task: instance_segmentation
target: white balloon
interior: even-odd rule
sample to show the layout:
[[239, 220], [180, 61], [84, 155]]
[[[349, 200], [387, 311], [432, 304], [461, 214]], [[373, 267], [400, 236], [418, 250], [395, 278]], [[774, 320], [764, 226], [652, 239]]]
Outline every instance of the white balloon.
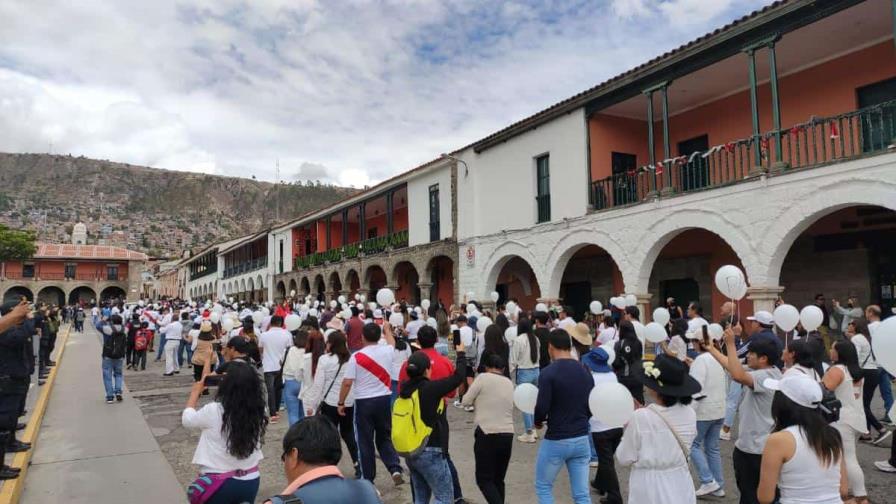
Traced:
[[547, 312], [548, 310], [547, 305], [543, 303], [537, 303], [535, 307], [535, 311], [542, 312]]
[[376, 309], [377, 308], [377, 304], [374, 302], [370, 302], [369, 304], [368, 302], [368, 307], [371, 311]]
[[347, 308], [345, 308], [341, 313], [343, 320], [347, 320], [351, 318], [352, 314], [351, 310]]
[[329, 304], [329, 306], [333, 309], [337, 308], [338, 304], [339, 303], [335, 300], [331, 300]]
[[637, 304], [637, 297], [633, 294], [629, 294], [624, 297], [625, 305], [626, 306], [636, 306]]
[[363, 303], [366, 302], [366, 295], [363, 295], [363, 294], [359, 296], [359, 302]]
[[290, 296], [293, 297], [297, 296], [296, 295], [296, 290], [291, 290], [290, 292]]
[[530, 383], [524, 383], [517, 386], [514, 391], [513, 396], [514, 403], [517, 408], [524, 413], [533, 414], [534, 412], [538, 394], [538, 390], [536, 386]]
[[722, 294], [731, 299], [738, 300], [742, 299], [746, 294], [747, 287], [744, 274], [741, 269], [736, 266], [730, 265], [725, 265], [718, 269], [715, 275], [715, 284], [717, 288]]
[[344, 304], [346, 301], [346, 297], [342, 295], [339, 295], [337, 299], [339, 304]]
[[269, 308], [265, 307], [264, 306], [261, 310], [265, 317], [269, 316], [270, 315], [270, 311]]
[[382, 288], [377, 292], [376, 296], [376, 300], [378, 304], [385, 307], [391, 305], [395, 301], [395, 297], [394, 292], [390, 289], [386, 288]]
[[646, 338], [646, 327], [638, 321], [632, 321], [637, 337], [641, 342], [643, 346]]
[[505, 306], [506, 311], [512, 316], [515, 316], [519, 311], [519, 307], [516, 303], [512, 301], [508, 301]]
[[589, 396], [589, 407], [592, 414], [595, 418], [610, 427], [615, 428], [623, 427], [632, 417], [634, 410], [634, 402], [630, 391], [622, 384], [615, 382], [605, 382], [597, 385], [593, 388]]
[[708, 326], [707, 330], [709, 334], [712, 339], [717, 341], [721, 340], [724, 334], [724, 329], [721, 325], [716, 323], [713, 323]]
[[389, 324], [395, 327], [399, 327], [403, 326], [404, 320], [402, 313], [392, 313], [389, 317]]
[[784, 331], [787, 332], [791, 331], [798, 325], [800, 318], [800, 313], [794, 306], [787, 304], [782, 304], [775, 309], [773, 313], [775, 324]]
[[600, 344], [600, 348], [604, 349], [608, 356], [607, 364], [612, 366], [612, 365], [615, 360], [615, 353], [614, 342], [608, 342], [601, 345]]
[[491, 298], [493, 302], [497, 303], [500, 297], [499, 293], [496, 291], [492, 291], [490, 294], [490, 298]]
[[589, 307], [590, 311], [592, 314], [597, 315], [601, 313], [603, 308], [601, 303], [600, 302], [595, 300], [590, 303]]
[[484, 332], [488, 326], [492, 325], [492, 320], [488, 317], [481, 317], [477, 319], [477, 328], [479, 332]]
[[139, 300], [138, 303], [139, 306], [142, 307], [146, 304], [144, 302], [143, 300]]
[[891, 316], [880, 323], [874, 331], [872, 339], [872, 346], [878, 365], [882, 367], [891, 374], [896, 374], [896, 316]]
[[653, 321], [663, 326], [667, 325], [671, 317], [670, 312], [664, 307], [660, 307], [655, 309], [653, 313]]
[[232, 318], [228, 317], [221, 322], [221, 324], [223, 331], [227, 332], [231, 331], [234, 327], [234, 323]]
[[426, 324], [430, 327], [436, 330], [438, 326], [437, 321], [435, 318], [429, 317], [426, 322]]
[[356, 293], [354, 296], [355, 301], [360, 301], [360, 294]]
[[814, 305], [808, 305], [801, 310], [800, 315], [800, 321], [803, 327], [807, 331], [815, 331], [821, 324], [823, 320], [823, 313], [819, 307]]
[[315, 317], [319, 316], [319, 312], [316, 308], [312, 308], [308, 310], [308, 316]]
[[428, 310], [430, 307], [431, 304], [430, 301], [431, 300], [425, 299], [421, 301], [421, 306], [424, 310]]
[[233, 303], [232, 305], [232, 309], [234, 310], [238, 310], [239, 307], [237, 303]]
[[646, 340], [652, 343], [659, 343], [667, 339], [667, 334], [665, 329], [663, 325], [657, 322], [651, 322], [646, 325], [645, 330], [645, 336]]
[[285, 327], [288, 331], [293, 331], [299, 328], [301, 324], [301, 319], [298, 315], [294, 314], [290, 314], [286, 316], [284, 321]]
[[505, 340], [508, 344], [512, 345], [516, 338], [518, 334], [518, 330], [517, 326], [511, 326], [506, 329], [504, 334]]
[[472, 303], [466, 305], [466, 311], [467, 315], [470, 315], [476, 312], [476, 305]]
[[252, 318], [253, 322], [257, 325], [260, 325], [265, 317], [261, 311], [256, 311], [252, 313]]
[[610, 301], [612, 305], [621, 310], [625, 308], [626, 306], [626, 301], [624, 297], [620, 296], [618, 297], [613, 297]]
[[220, 313], [216, 311], [213, 311], [210, 315], [210, 319], [213, 324], [218, 323], [220, 320]]
[[320, 306], [320, 302], [319, 300], [315, 300], [313, 304], [314, 307], [317, 308]]

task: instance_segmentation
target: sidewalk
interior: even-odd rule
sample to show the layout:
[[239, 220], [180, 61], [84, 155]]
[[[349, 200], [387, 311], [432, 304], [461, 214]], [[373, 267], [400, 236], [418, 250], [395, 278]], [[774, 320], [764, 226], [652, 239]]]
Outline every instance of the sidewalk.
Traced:
[[185, 494], [146, 423], [139, 407], [130, 396], [125, 386], [124, 402], [106, 405], [100, 365], [101, 346], [98, 333], [91, 327], [85, 327], [85, 333], [71, 333], [38, 438], [38, 442], [27, 477], [21, 502], [27, 504], [54, 502], [83, 503], [111, 502], [146, 503], [186, 503]]

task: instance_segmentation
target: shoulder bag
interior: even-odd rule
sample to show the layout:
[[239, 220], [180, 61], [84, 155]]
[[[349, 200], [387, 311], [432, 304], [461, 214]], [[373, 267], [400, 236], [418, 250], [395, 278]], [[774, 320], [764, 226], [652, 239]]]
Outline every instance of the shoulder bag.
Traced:
[[321, 398], [315, 413], [317, 415], [321, 414], [322, 407], [325, 402], [326, 397], [328, 396], [338, 378], [338, 376], [344, 363], [340, 362], [335, 375], [329, 386]]

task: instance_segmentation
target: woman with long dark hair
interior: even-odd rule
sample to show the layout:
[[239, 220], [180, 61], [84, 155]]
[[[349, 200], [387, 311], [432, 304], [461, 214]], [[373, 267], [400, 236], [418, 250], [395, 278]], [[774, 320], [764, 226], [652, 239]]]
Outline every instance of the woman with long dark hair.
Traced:
[[201, 429], [200, 439], [191, 462], [199, 466], [201, 476], [188, 489], [188, 493], [213, 493], [205, 502], [209, 504], [237, 504], [254, 501], [258, 492], [259, 484], [258, 464], [263, 457], [261, 447], [268, 422], [265, 412], [265, 399], [258, 393], [262, 384], [256, 371], [250, 365], [239, 363], [228, 366], [226, 373], [221, 376], [215, 400], [196, 411], [196, 405], [210, 375], [210, 361], [206, 360], [203, 367], [202, 378], [194, 384], [182, 416], [182, 423], [186, 428]]
[[[486, 355], [493, 354], [498, 355], [504, 363], [509, 362], [510, 358], [509, 354], [510, 350], [509, 346], [504, 338], [504, 332], [498, 324], [491, 324], [486, 329], [483, 337], [484, 341], [484, 347], [477, 372], [485, 372], [484, 364]], [[506, 366], [503, 370], [503, 374], [509, 378], [509, 372]]]
[[762, 383], [767, 389], [776, 390], [772, 403], [771, 413], [775, 423], [763, 450], [757, 497], [760, 503], [769, 504], [776, 501], [776, 494], [780, 491], [780, 504], [788, 504], [810, 502], [817, 504], [840, 504], [846, 498], [846, 470], [843, 462], [843, 446], [839, 432], [825, 421], [818, 408], [822, 398], [822, 389], [818, 383], [806, 374], [795, 373], [777, 380], [767, 379]]
[[[540, 369], [539, 365], [540, 349], [540, 342], [534, 333], [531, 318], [521, 318], [517, 326], [517, 337], [512, 349], [511, 365], [516, 371], [516, 384], [530, 383], [537, 386]], [[536, 443], [536, 432], [534, 428], [534, 415], [527, 413], [522, 413], [525, 432], [516, 438], [522, 443]]]
[[867, 494], [863, 472], [858, 462], [856, 454], [856, 443], [858, 436], [868, 432], [861, 398], [863, 381], [862, 372], [855, 347], [850, 341], [838, 341], [831, 347], [830, 356], [832, 365], [824, 375], [823, 384], [827, 389], [833, 391], [836, 397], [841, 403], [839, 420], [831, 425], [840, 433], [843, 445], [843, 453], [850, 491], [857, 503], [867, 502]]
[[629, 389], [634, 399], [641, 404], [645, 404], [643, 386], [636, 376], [642, 367], [643, 346], [638, 338], [632, 323], [628, 321], [622, 321], [619, 325], [619, 339], [615, 344], [614, 350], [616, 357], [611, 365], [616, 373], [619, 382]]
[[308, 390], [303, 402], [306, 409], [305, 413], [310, 416], [318, 412], [332, 421], [337, 426], [355, 467], [356, 475], [360, 472], [357, 457], [357, 446], [354, 434], [353, 421], [353, 410], [354, 398], [353, 391], [349, 391], [345, 403], [345, 415], [340, 417], [338, 410], [340, 389], [346, 369], [346, 365], [351, 355], [348, 349], [346, 335], [341, 331], [334, 331], [329, 336], [326, 346], [326, 353], [320, 357], [317, 363], [317, 371], [314, 376], [313, 384]]
[[320, 330], [317, 319], [312, 316], [308, 316], [301, 326], [308, 331], [307, 343], [305, 348], [306, 360], [310, 355], [311, 363], [311, 371], [313, 377], [316, 372], [319, 359], [324, 353], [326, 345], [323, 335]]
[[867, 322], [863, 319], [857, 319], [849, 322], [847, 328], [846, 335], [855, 346], [859, 364], [862, 369], [863, 385], [863, 403], [865, 412], [867, 427], [876, 431], [876, 435], [864, 435], [859, 439], [869, 441], [873, 444], [878, 444], [890, 436], [893, 432], [883, 427], [883, 426], [871, 410], [871, 404], [874, 394], [880, 383], [880, 372], [871, 345], [871, 337]]

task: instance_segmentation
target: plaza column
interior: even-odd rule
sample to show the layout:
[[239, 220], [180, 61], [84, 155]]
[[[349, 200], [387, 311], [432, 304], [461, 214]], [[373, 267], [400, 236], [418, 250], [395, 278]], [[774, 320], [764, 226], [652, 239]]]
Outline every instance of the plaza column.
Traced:
[[785, 289], [783, 286], [749, 286], [747, 290], [747, 298], [753, 302], [753, 309], [754, 313], [758, 311], [766, 311], [770, 313], [774, 312], [774, 305], [775, 301]]
[[394, 202], [394, 190], [391, 190], [386, 193], [386, 210], [387, 214], [386, 218], [387, 222], [387, 236], [392, 236], [394, 229], [394, 220], [393, 216]]
[[653, 295], [649, 293], [639, 293], [635, 294], [637, 301], [636, 305], [639, 309], [640, 321], [642, 324], [646, 324], [651, 320], [648, 320], [648, 315], [650, 311], [651, 307], [651, 302]]
[[331, 227], [332, 220], [332, 216], [327, 216], [325, 220], [326, 229], [325, 233], [326, 241], [326, 245], [325, 250], [330, 250], [332, 246]]
[[417, 285], [420, 291], [420, 302], [424, 299], [429, 299], [431, 302], [432, 290], [433, 284], [428, 282], [418, 282]]

